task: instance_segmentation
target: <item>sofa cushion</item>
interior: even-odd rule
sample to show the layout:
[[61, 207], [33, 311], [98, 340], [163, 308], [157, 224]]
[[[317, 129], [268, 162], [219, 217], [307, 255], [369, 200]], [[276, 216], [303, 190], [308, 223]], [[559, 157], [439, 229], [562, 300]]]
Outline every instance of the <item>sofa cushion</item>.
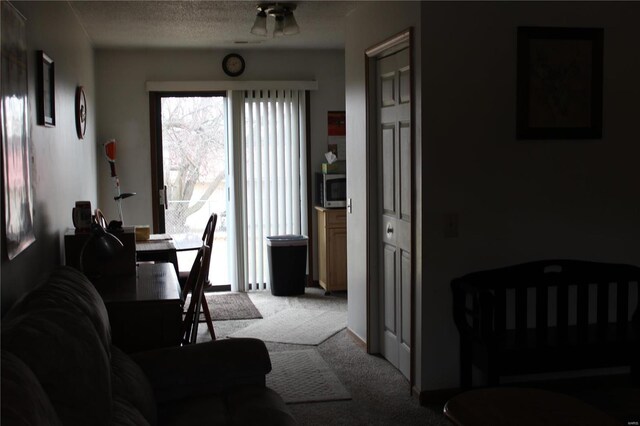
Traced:
[[59, 309], [39, 309], [2, 323], [2, 333], [1, 337], [3, 348], [21, 359], [34, 374], [49, 398], [63, 424], [68, 425], [105, 425], [109, 423], [111, 412], [111, 391], [109, 359], [91, 322], [86, 316]]
[[243, 386], [232, 389], [225, 394], [225, 398], [228, 412], [233, 424], [242, 425], [254, 425], [259, 424], [263, 426], [290, 425], [295, 425], [296, 421], [288, 412], [282, 398], [274, 391], [268, 387], [258, 386]]
[[138, 365], [127, 355], [118, 348], [112, 345], [111, 369], [112, 385], [112, 392], [115, 400], [117, 398], [127, 401], [130, 405], [136, 408], [151, 426], [157, 425], [157, 407], [153, 391], [147, 378]]
[[235, 387], [219, 394], [185, 399], [161, 406], [159, 412], [159, 421], [161, 426], [193, 426], [206, 425], [210, 426], [227, 425], [241, 425], [248, 426], [252, 425], [269, 426], [296, 425], [295, 421], [287, 411], [284, 403], [278, 394], [272, 390], [263, 386], [255, 385]]
[[33, 373], [23, 362], [14, 355], [3, 350], [1, 354], [1, 418], [0, 423], [4, 425], [25, 426], [57, 426], [61, 424], [51, 402]]
[[128, 401], [118, 397], [113, 398], [113, 409], [111, 425], [114, 426], [150, 426], [146, 419], [138, 409]]
[[36, 288], [16, 303], [3, 319], [7, 320], [24, 314], [31, 310], [55, 308], [83, 314], [90, 319], [108, 355], [111, 347], [111, 333], [107, 310], [101, 297], [93, 285], [82, 273], [71, 267], [63, 266], [56, 269], [46, 282]]
[[169, 404], [162, 404], [159, 409], [159, 424], [162, 426], [199, 426], [203, 425], [212, 426], [220, 426], [233, 424], [228, 415], [224, 399], [220, 396], [209, 395], [201, 397], [195, 397], [172, 402]]

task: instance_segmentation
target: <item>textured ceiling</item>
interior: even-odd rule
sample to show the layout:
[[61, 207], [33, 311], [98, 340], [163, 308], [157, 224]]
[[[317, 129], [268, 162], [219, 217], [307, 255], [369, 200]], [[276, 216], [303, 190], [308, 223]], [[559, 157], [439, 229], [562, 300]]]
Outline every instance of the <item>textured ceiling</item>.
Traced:
[[100, 48], [230, 48], [318, 48], [327, 49], [344, 47], [344, 18], [357, 6], [355, 1], [298, 1], [294, 15], [300, 28], [300, 33], [296, 35], [272, 38], [274, 19], [268, 18], [269, 37], [259, 37], [250, 33], [256, 14], [257, 1], [80, 1], [68, 0], [95, 47]]

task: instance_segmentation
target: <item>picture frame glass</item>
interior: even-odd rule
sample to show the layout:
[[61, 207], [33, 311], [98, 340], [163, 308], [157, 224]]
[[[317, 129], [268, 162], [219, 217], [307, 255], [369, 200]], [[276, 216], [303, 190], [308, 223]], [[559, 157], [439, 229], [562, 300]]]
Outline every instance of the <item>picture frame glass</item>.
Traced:
[[517, 139], [597, 139], [602, 137], [602, 86], [603, 30], [595, 28], [570, 28], [518, 27], [517, 99]]
[[55, 108], [55, 65], [53, 60], [46, 54], [42, 51], [38, 51], [38, 70], [37, 93], [37, 118], [38, 124], [49, 127], [53, 127], [56, 123]]

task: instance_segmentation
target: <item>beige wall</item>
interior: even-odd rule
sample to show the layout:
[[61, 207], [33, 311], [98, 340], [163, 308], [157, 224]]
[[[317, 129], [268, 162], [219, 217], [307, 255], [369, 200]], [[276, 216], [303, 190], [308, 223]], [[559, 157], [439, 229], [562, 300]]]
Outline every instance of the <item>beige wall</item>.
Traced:
[[[76, 200], [90, 200], [95, 207], [97, 200], [95, 129], [96, 117], [95, 111], [94, 68], [93, 52], [85, 33], [77, 23], [75, 16], [66, 2], [13, 2], [27, 19], [29, 110], [31, 145], [31, 165], [34, 207], [35, 243], [9, 262], [3, 254], [1, 292], [3, 314], [22, 293], [32, 288], [56, 266], [60, 264], [63, 251], [63, 231], [72, 225], [71, 210]], [[36, 83], [36, 50], [44, 50], [55, 62], [55, 89], [56, 127], [46, 128], [37, 124], [35, 91]], [[88, 107], [87, 129], [85, 139], [80, 141], [75, 134], [75, 92], [77, 84], [84, 86]]]
[[[352, 198], [353, 212], [347, 215], [348, 239], [348, 328], [365, 341], [367, 336], [366, 296], [366, 214], [367, 210], [366, 183], [367, 166], [366, 161], [366, 104], [365, 81], [365, 50], [411, 27], [415, 41], [420, 39], [420, 2], [364, 2], [358, 4], [357, 9], [349, 15], [347, 21], [345, 47], [345, 91], [347, 110], [347, 196]], [[421, 104], [420, 81], [421, 54], [418, 43], [414, 43], [413, 53], [414, 69], [414, 95], [413, 99], [416, 116], [420, 117]], [[421, 170], [416, 167], [417, 186], [416, 190], [418, 211], [414, 222], [419, 229], [421, 219], [420, 202], [420, 180]], [[421, 154], [421, 124], [418, 120], [415, 124], [416, 148], [416, 166]], [[421, 274], [421, 248], [419, 240], [414, 257], [418, 281]], [[419, 358], [421, 344], [417, 341], [414, 349]], [[417, 365], [416, 373], [420, 372], [420, 365]], [[420, 309], [418, 305], [417, 315], [419, 319]], [[420, 298], [418, 286], [418, 303]]]
[[[458, 333], [452, 320], [451, 279], [472, 271], [545, 258], [571, 258], [640, 264], [640, 169], [636, 164], [640, 154], [640, 131], [636, 123], [640, 113], [640, 58], [634, 46], [639, 39], [640, 4], [631, 2], [430, 2], [410, 3], [364, 3], [348, 18], [345, 66], [348, 148], [349, 158], [365, 157], [365, 136], [364, 49], [412, 24], [418, 29], [419, 49], [416, 68], [418, 85], [415, 98], [420, 105], [421, 127], [419, 131], [422, 153], [418, 152], [422, 185], [417, 198], [424, 217], [418, 221], [418, 247], [424, 251], [414, 257], [418, 265], [418, 363], [417, 387], [422, 391], [458, 386]], [[604, 129], [602, 140], [521, 141], [515, 139], [516, 27], [527, 26], [603, 27], [604, 31]], [[348, 218], [349, 292], [349, 328], [362, 337], [366, 337], [364, 219], [365, 163], [348, 161], [348, 193], [354, 200], [354, 213]], [[444, 238], [444, 215], [450, 213], [459, 214], [459, 237]]]
[[[149, 104], [145, 81], [207, 81], [230, 80], [223, 72], [221, 66], [222, 58], [230, 51], [210, 50], [96, 50], [96, 76], [99, 102], [98, 106], [99, 114], [98, 140], [102, 143], [112, 137], [118, 141], [117, 169], [123, 192], [137, 192], [136, 196], [122, 202], [126, 224], [152, 224], [151, 172], [150, 163]], [[312, 171], [319, 171], [327, 148], [327, 111], [344, 109], [344, 56], [342, 51], [334, 50], [305, 51], [287, 50], [262, 51], [238, 50], [245, 59], [246, 69], [243, 75], [234, 80], [314, 80], [318, 82], [318, 90], [312, 91], [310, 101], [311, 157]], [[109, 174], [107, 162], [99, 160], [98, 165], [101, 208], [109, 218], [117, 218], [117, 208], [112, 198], [114, 189]]]
[[[452, 319], [450, 280], [467, 272], [545, 258], [570, 258], [640, 264], [640, 166], [640, 131], [636, 123], [640, 115], [640, 56], [636, 45], [640, 37], [640, 3], [550, 2], [518, 2], [472, 3], [424, 3], [422, 13], [423, 79], [423, 122], [424, 224], [423, 231], [425, 258], [423, 289], [423, 389], [451, 388], [458, 385], [458, 335]], [[516, 65], [516, 26], [604, 27], [604, 78], [603, 139], [589, 141], [571, 140], [525, 141], [515, 139]], [[443, 215], [449, 212], [459, 213], [459, 238], [443, 238]]]

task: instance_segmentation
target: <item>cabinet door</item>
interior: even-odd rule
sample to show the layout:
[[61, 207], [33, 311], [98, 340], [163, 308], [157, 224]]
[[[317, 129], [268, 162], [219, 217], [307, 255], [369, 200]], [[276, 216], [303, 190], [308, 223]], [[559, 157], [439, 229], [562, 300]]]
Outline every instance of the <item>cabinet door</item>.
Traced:
[[322, 212], [318, 212], [318, 254], [319, 276], [320, 285], [328, 291], [327, 286], [329, 279], [327, 275], [328, 265], [329, 260], [327, 254], [328, 249], [327, 232], [325, 222], [326, 224], [326, 215]]
[[347, 236], [346, 228], [329, 228], [327, 231], [327, 238], [328, 242], [327, 247], [328, 252], [327, 257], [329, 258], [327, 275], [329, 275], [328, 286], [331, 287], [326, 290], [332, 291], [337, 290], [347, 290], [347, 252], [346, 248]]

